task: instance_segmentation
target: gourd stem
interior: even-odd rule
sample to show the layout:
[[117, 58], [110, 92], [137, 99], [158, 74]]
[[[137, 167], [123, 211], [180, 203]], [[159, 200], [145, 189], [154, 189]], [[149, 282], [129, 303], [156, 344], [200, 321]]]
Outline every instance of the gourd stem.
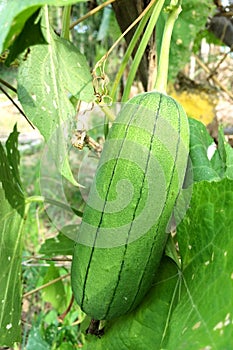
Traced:
[[113, 122], [114, 121], [116, 117], [113, 112], [111, 108], [110, 109], [107, 105], [103, 106], [105, 105], [100, 105], [101, 108], [105, 114], [107, 118], [110, 122]]
[[155, 87], [156, 90], [163, 93], [166, 93], [168, 76], [169, 58], [169, 54], [171, 38], [174, 25], [176, 20], [178, 16], [182, 10], [180, 5], [181, 1], [176, 1], [177, 5], [171, 5], [175, 1], [171, 1], [171, 4], [167, 9], [169, 10], [169, 14], [164, 27], [164, 31], [163, 34], [161, 47], [158, 67], [157, 76]]

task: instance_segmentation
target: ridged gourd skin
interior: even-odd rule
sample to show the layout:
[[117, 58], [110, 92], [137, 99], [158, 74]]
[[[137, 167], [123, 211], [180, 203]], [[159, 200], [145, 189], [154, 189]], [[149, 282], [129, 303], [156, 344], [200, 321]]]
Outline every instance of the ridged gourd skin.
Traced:
[[[189, 137], [189, 130], [187, 117], [182, 107], [172, 98], [164, 94], [154, 91], [140, 94], [129, 100], [122, 108], [111, 128], [103, 149], [95, 176], [86, 205], [74, 250], [71, 272], [72, 289], [77, 302], [84, 312], [96, 320], [111, 319], [122, 315], [132, 310], [139, 304], [154, 282], [154, 278], [164, 250], [168, 235], [167, 227], [184, 179], [188, 157]], [[100, 202], [96, 198], [96, 189], [101, 197]]]

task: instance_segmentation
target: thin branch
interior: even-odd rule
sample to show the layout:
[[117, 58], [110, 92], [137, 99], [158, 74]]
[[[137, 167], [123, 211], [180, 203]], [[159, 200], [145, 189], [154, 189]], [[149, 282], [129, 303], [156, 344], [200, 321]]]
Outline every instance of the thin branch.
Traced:
[[42, 256], [38, 257], [40, 256], [26, 256], [24, 257], [23, 258], [23, 259], [30, 260], [40, 260], [49, 261], [53, 261], [64, 262], [62, 261], [68, 262], [66, 261], [70, 262], [73, 260], [70, 258], [59, 258], [55, 257], [51, 258], [46, 258]]
[[[215, 84], [219, 87], [225, 92], [226, 92], [231, 99], [233, 99], [233, 93], [228, 90], [215, 76], [212, 76], [211, 78]], [[210, 75], [211, 74], [211, 70], [207, 67], [208, 66], [204, 64], [196, 54], [194, 54], [194, 56], [197, 62], [201, 68], [203, 68], [204, 71]]]
[[10, 84], [4, 80], [0, 78], [0, 83], [2, 84], [14, 92], [17, 93], [17, 89]]
[[105, 7], [112, 3], [116, 1], [117, 0], [108, 0], [87, 13], [85, 15], [81, 17], [77, 20], [72, 23], [69, 28], [70, 30], [72, 29], [81, 22], [90, 17]]
[[209, 79], [213, 77], [212, 76], [216, 73], [217, 73], [217, 71], [220, 66], [231, 52], [233, 51], [233, 49], [230, 49], [228, 52], [224, 53], [223, 57], [221, 59], [214, 68], [211, 72], [210, 77], [209, 75]]
[[70, 273], [67, 274], [62, 276], [61, 276], [51, 281], [50, 281], [47, 283], [31, 291], [24, 294], [23, 293], [23, 298], [27, 297], [47, 287], [55, 283], [57, 283], [57, 282], [70, 276]]
[[4, 90], [2, 86], [0, 86], [0, 89], [7, 97], [13, 104], [24, 117], [33, 129], [35, 129], [35, 128], [28, 118], [27, 117], [23, 111], [15, 102], [9, 94]]

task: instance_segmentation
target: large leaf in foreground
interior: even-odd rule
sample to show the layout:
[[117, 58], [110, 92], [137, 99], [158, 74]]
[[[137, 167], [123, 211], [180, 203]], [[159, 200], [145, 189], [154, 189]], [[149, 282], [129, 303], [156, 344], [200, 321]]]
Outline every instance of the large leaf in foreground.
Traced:
[[158, 273], [157, 283], [139, 307], [130, 314], [111, 322], [107, 323], [105, 335], [100, 339], [93, 337], [88, 337], [87, 342], [83, 349], [94, 350], [124, 350], [128, 349], [141, 350], [147, 349], [186, 350], [202, 350], [233, 349], [233, 325], [232, 321], [233, 299], [233, 256], [232, 252], [233, 240], [232, 210], [233, 204], [233, 181], [226, 179], [216, 182], [203, 181], [195, 183], [193, 189], [193, 195], [188, 212], [178, 229], [178, 239], [182, 261], [182, 271], [178, 274], [175, 266], [168, 260], [161, 263]]
[[62, 125], [69, 118], [75, 121], [74, 117], [76, 112], [72, 104], [69, 99], [69, 94], [88, 102], [93, 99], [93, 92], [92, 81], [88, 66], [85, 57], [79, 52], [75, 46], [66, 40], [57, 36], [49, 26], [48, 12], [45, 11], [43, 26], [43, 33], [48, 45], [39, 45], [33, 46], [27, 60], [20, 66], [18, 80], [18, 96], [24, 110], [28, 117], [39, 130], [49, 144], [49, 149], [59, 170], [67, 179], [76, 184], [70, 168], [67, 156], [67, 142], [65, 134], [69, 132], [69, 126]]
[[183, 267], [183, 287], [180, 301], [174, 312], [170, 323], [169, 338], [166, 348], [180, 350], [187, 349], [191, 350], [208, 349], [233, 349], [233, 313], [233, 256], [232, 252], [233, 238], [232, 210], [233, 206], [233, 181], [225, 179], [220, 182], [201, 182], [194, 185], [194, 192], [189, 211], [178, 229], [178, 238]]
[[22, 244], [22, 232], [24, 221], [24, 197], [21, 188], [18, 169], [19, 160], [19, 156], [17, 148], [17, 138], [18, 134], [15, 127], [13, 132], [9, 137], [7, 143], [7, 153], [0, 142], [0, 265], [1, 267], [0, 282], [0, 346], [11, 346], [15, 341], [20, 341], [21, 335], [21, 329], [20, 325], [21, 315], [21, 266]]
[[13, 209], [5, 197], [2, 187], [0, 190], [0, 260], [1, 267], [0, 284], [1, 285], [0, 292], [0, 345], [12, 346], [14, 342], [18, 342], [21, 338], [21, 328], [20, 324], [21, 316], [21, 291], [22, 287], [21, 282], [21, 266], [22, 244], [22, 237], [23, 219], [16, 209]]

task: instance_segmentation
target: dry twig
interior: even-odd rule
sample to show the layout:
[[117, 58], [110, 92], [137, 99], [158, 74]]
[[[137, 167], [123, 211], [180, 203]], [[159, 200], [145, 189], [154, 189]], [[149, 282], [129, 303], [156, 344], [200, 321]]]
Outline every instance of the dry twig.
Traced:
[[[214, 75], [210, 77], [216, 85], [223, 91], [232, 99], [233, 99], [233, 93], [226, 88]], [[194, 55], [196, 60], [199, 65], [204, 71], [210, 75], [211, 75], [212, 72], [211, 71], [205, 63], [203, 63], [197, 55]]]

